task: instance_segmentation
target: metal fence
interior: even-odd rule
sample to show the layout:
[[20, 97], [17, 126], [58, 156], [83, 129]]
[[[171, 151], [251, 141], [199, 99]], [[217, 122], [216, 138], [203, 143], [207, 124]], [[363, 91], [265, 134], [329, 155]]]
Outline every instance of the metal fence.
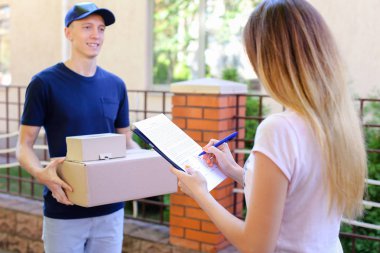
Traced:
[[[25, 87], [11, 86], [0, 86], [0, 192], [41, 200], [42, 196], [42, 186], [20, 167], [15, 158], [15, 148], [17, 136], [17, 132], [24, 101]], [[246, 124], [246, 136], [235, 139], [236, 143], [244, 142], [245, 149], [236, 149], [235, 154], [247, 154], [252, 146], [256, 127], [267, 115], [276, 111], [282, 111], [284, 108], [275, 103], [271, 98], [265, 95], [249, 94], [245, 95], [236, 95], [238, 98], [244, 96], [247, 102], [247, 115], [236, 115], [236, 121], [245, 120]], [[131, 123], [161, 113], [171, 116], [171, 93], [166, 91], [152, 91], [128, 90]], [[169, 210], [169, 195], [155, 197], [126, 202], [126, 216], [136, 219], [140, 219], [161, 224], [168, 224]], [[351, 231], [346, 230], [341, 232], [341, 239], [348, 238], [351, 242], [351, 252], [355, 252], [357, 240], [375, 241], [380, 248], [380, 239], [379, 234], [380, 228], [379, 224], [369, 224], [364, 221], [344, 221], [352, 227]], [[364, 129], [368, 131], [375, 131], [375, 135], [380, 136], [380, 126], [379, 121], [374, 120], [375, 109], [380, 107], [380, 99], [365, 99], [356, 99]], [[35, 147], [36, 151], [45, 165], [48, 160], [46, 141], [42, 130]], [[365, 201], [365, 205], [369, 208], [379, 208], [379, 199]], [[379, 177], [367, 180], [370, 187], [380, 187]], [[380, 155], [380, 149], [368, 147], [368, 154]], [[242, 190], [236, 189], [236, 194], [241, 194]]]
[[[19, 165], [15, 157], [15, 150], [18, 133], [18, 129], [23, 107], [26, 88], [12, 85], [13, 86], [0, 86], [0, 192], [7, 193], [32, 199], [42, 200], [43, 185], [39, 183], [24, 170]], [[130, 90], [128, 92], [131, 122], [144, 119], [151, 116], [161, 113], [171, 116], [171, 93], [164, 91], [152, 91]], [[166, 195], [126, 202], [125, 216], [129, 217], [167, 225], [169, 217], [169, 195]], [[34, 148], [41, 161], [42, 165], [46, 165], [49, 159], [44, 131], [42, 129]]]

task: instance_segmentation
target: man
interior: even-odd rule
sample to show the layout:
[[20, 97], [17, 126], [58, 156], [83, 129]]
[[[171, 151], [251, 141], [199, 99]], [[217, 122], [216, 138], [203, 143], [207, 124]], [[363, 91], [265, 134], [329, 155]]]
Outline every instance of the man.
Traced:
[[[43, 239], [46, 253], [70, 252], [121, 252], [123, 235], [124, 203], [118, 203], [88, 208], [73, 205], [66, 196], [64, 190], [72, 191], [71, 187], [60, 179], [57, 175], [57, 166], [62, 163], [66, 154], [66, 145], [65, 138], [69, 136], [115, 132], [127, 135], [126, 148], [138, 148], [137, 144], [133, 141], [129, 130], [128, 101], [125, 85], [121, 79], [99, 67], [96, 60], [103, 43], [105, 28], [115, 22], [115, 18], [112, 12], [106, 9], [101, 9], [92, 3], [80, 3], [73, 6], [68, 12], [65, 19], [65, 35], [71, 44], [71, 56], [66, 62], [57, 64], [44, 70], [33, 77], [27, 89], [23, 116], [21, 120], [20, 133], [17, 148], [17, 157], [23, 167], [41, 183], [45, 185], [44, 194], [44, 208]], [[44, 169], [32, 149], [41, 127], [44, 127], [48, 142], [50, 156], [52, 160]]]

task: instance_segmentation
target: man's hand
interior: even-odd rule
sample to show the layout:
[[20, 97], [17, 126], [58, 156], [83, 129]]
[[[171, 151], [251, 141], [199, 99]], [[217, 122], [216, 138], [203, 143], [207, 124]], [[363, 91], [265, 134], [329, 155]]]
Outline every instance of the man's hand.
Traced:
[[48, 187], [52, 193], [52, 196], [60, 203], [67, 205], [73, 205], [73, 203], [69, 201], [64, 191], [64, 189], [72, 192], [72, 188], [66, 183], [61, 179], [59, 177], [57, 173], [57, 169], [59, 164], [61, 164], [64, 160], [64, 158], [58, 158], [56, 159], [52, 159], [52, 161], [44, 168], [43, 169], [36, 172], [35, 176], [38, 181]]

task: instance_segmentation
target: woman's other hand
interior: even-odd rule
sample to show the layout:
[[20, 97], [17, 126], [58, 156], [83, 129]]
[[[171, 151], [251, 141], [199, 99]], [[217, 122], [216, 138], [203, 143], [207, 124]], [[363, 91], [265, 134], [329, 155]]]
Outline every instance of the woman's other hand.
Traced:
[[178, 185], [181, 191], [188, 195], [194, 199], [196, 200], [197, 196], [208, 192], [207, 187], [207, 182], [203, 175], [198, 171], [196, 171], [192, 168], [190, 167], [186, 167], [186, 169], [187, 173], [184, 172], [177, 169], [173, 167], [171, 167], [171, 172], [178, 177]]

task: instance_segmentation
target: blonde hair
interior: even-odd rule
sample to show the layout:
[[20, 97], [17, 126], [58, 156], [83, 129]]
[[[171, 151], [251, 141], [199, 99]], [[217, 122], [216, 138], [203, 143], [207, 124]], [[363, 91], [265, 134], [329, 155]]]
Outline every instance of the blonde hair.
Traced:
[[286, 107], [297, 112], [308, 121], [313, 129], [321, 147], [325, 161], [324, 182], [328, 189], [330, 210], [335, 205], [346, 217], [353, 218], [362, 213], [362, 200], [365, 189], [365, 180], [367, 171], [365, 145], [359, 119], [345, 81], [340, 57], [334, 40], [322, 17], [310, 4], [303, 0], [264, 0], [251, 15], [244, 30], [244, 40], [247, 53], [251, 63], [264, 87], [273, 98]]

